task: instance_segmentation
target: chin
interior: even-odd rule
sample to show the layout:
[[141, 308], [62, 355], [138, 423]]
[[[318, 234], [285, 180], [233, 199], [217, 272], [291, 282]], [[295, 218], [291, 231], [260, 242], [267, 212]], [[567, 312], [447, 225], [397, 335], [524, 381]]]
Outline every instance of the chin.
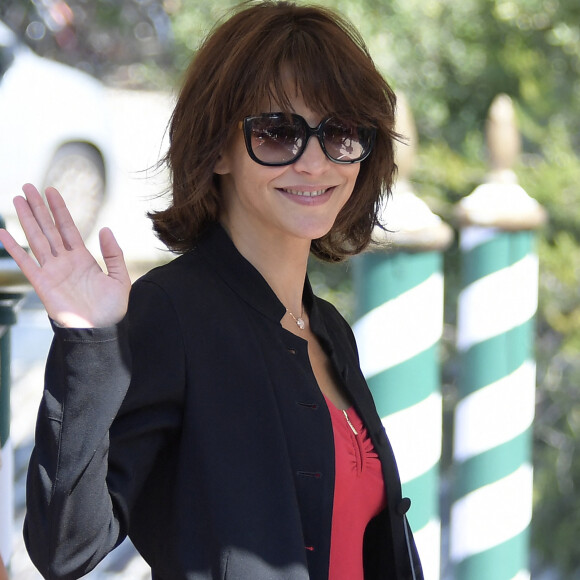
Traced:
[[328, 215], [326, 216], [318, 216], [318, 220], [313, 216], [309, 219], [304, 219], [296, 226], [306, 235], [304, 236], [313, 239], [319, 239], [329, 233], [333, 227], [336, 221], [337, 215]]
[[304, 239], [315, 240], [324, 237], [332, 228], [334, 222], [330, 223], [324, 224], [302, 224], [297, 228], [295, 230], [297, 236]]

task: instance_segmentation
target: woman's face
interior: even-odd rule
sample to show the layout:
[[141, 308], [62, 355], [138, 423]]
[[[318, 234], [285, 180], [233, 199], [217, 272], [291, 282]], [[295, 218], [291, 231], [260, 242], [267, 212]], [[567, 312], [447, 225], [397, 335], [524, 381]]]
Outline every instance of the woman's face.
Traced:
[[[241, 234], [263, 242], [301, 239], [309, 245], [311, 240], [322, 237], [329, 232], [339, 212], [352, 194], [361, 164], [337, 164], [328, 159], [322, 150], [317, 137], [311, 137], [303, 154], [298, 160], [287, 166], [270, 167], [261, 165], [251, 159], [246, 149], [242, 129], [240, 129], [222, 154], [214, 170], [220, 177], [220, 184], [223, 201], [221, 220], [230, 233]], [[317, 126], [324, 116], [311, 110], [298, 94], [291, 102], [292, 112], [302, 116], [311, 127]], [[281, 110], [272, 108], [259, 113]]]

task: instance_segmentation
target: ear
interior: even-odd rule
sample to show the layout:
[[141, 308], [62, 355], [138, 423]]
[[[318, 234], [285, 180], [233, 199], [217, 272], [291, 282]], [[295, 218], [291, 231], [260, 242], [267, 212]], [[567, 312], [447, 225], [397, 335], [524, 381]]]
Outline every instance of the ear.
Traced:
[[214, 167], [214, 173], [220, 175], [224, 175], [230, 173], [230, 160], [228, 152], [222, 152], [219, 156], [217, 161]]

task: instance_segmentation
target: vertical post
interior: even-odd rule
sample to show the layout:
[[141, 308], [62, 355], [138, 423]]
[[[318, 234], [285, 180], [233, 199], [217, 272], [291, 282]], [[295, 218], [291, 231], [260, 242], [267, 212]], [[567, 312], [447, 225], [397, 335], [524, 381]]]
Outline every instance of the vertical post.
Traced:
[[14, 477], [13, 466], [13, 457], [10, 439], [10, 367], [9, 363], [10, 357], [10, 333], [9, 326], [11, 322], [3, 300], [0, 299], [0, 447], [0, 550], [0, 554], [3, 560], [8, 563], [11, 552], [13, 509], [13, 481]]
[[397, 131], [409, 138], [409, 145], [397, 148], [399, 174], [392, 200], [386, 206], [383, 221], [392, 234], [378, 231], [375, 238], [382, 244], [377, 252], [366, 252], [354, 261], [359, 320], [353, 326], [359, 346], [361, 365], [395, 452], [403, 485], [404, 494], [412, 498], [413, 504], [408, 515], [421, 557], [426, 580], [437, 580], [440, 576], [439, 464], [441, 455], [442, 417], [438, 355], [438, 345], [443, 325], [443, 295], [442, 252], [452, 240], [452, 232], [412, 191], [408, 180], [417, 140], [411, 115], [404, 99], [399, 95], [398, 104]]
[[454, 453], [455, 480], [451, 516], [450, 550], [455, 580], [529, 580], [528, 541], [532, 502], [531, 428], [534, 415], [535, 393], [535, 365], [533, 351], [534, 317], [537, 307], [538, 267], [533, 230], [545, 222], [545, 212], [517, 183], [515, 174], [511, 169], [519, 153], [520, 144], [512, 102], [506, 95], [499, 95], [491, 106], [487, 128], [487, 139], [492, 168], [485, 183], [459, 203], [457, 213], [461, 224], [462, 284], [458, 305], [457, 345], [460, 358], [459, 399], [455, 412]]
[[[10, 426], [11, 336], [10, 327], [16, 323], [16, 307], [26, 293], [25, 279], [12, 259], [0, 244], [0, 556], [8, 567], [12, 549], [12, 542], [14, 503], [14, 482], [13, 453], [10, 438]], [[0, 217], [0, 228], [5, 225]]]

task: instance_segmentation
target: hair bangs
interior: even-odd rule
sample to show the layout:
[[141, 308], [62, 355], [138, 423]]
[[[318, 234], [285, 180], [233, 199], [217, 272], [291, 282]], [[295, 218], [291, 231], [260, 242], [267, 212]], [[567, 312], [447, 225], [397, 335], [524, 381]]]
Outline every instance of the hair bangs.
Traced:
[[288, 112], [296, 96], [300, 95], [312, 110], [321, 114], [338, 113], [357, 123], [374, 125], [384, 113], [384, 94], [377, 94], [375, 78], [380, 77], [371, 61], [364, 43], [355, 29], [348, 23], [320, 8], [288, 6], [289, 10], [272, 14], [258, 22], [254, 21], [249, 32], [243, 21], [237, 24], [247, 32], [244, 45], [231, 60], [230, 72], [237, 80], [229, 84], [235, 86], [231, 112], [244, 115], [262, 113], [265, 106], [280, 108]]

